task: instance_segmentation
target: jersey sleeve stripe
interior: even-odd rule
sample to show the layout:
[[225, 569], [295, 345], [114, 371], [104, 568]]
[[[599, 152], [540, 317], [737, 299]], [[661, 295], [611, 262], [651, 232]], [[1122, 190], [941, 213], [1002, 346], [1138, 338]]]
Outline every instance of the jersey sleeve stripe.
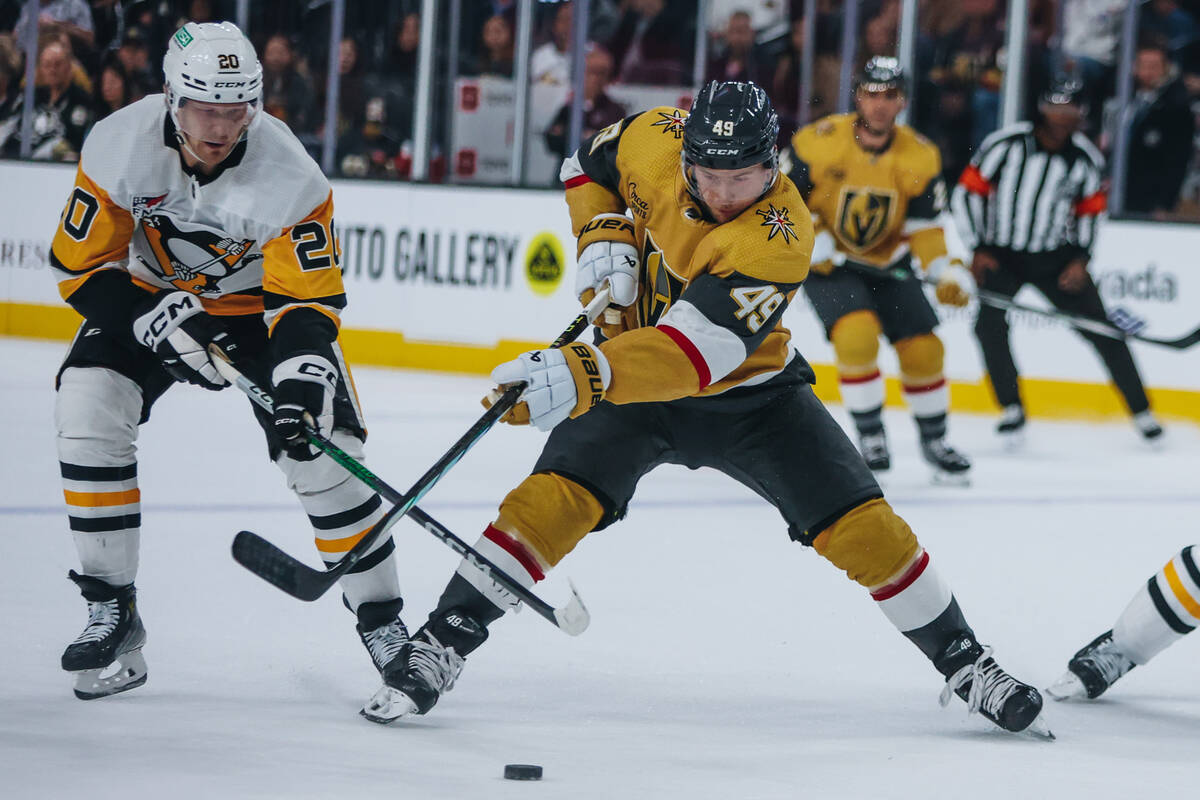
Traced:
[[684, 353], [692, 364], [696, 371], [699, 379], [699, 388], [703, 391], [711, 382], [711, 375], [708, 366], [700, 352], [692, 342], [679, 330], [671, 326], [660, 323], [657, 328], [669, 337]]
[[265, 312], [264, 321], [267, 325], [269, 335], [273, 333], [280, 320], [288, 313], [297, 309], [309, 308], [329, 318], [338, 329], [340, 329], [340, 318], [337, 313], [327, 306], [317, 303], [292, 303], [278, 309]]
[[1086, 197], [1079, 201], [1074, 207], [1075, 213], [1079, 216], [1093, 216], [1104, 212], [1107, 208], [1107, 195], [1104, 191], [1100, 191]]
[[564, 183], [565, 188], [568, 189], [574, 188], [581, 185], [594, 182], [588, 175], [579, 175], [568, 179]]
[[993, 188], [990, 182], [985, 178], [980, 170], [975, 165], [968, 165], [960, 178], [959, 183], [962, 186], [970, 193], [982, 196], [986, 196], [992, 192]]

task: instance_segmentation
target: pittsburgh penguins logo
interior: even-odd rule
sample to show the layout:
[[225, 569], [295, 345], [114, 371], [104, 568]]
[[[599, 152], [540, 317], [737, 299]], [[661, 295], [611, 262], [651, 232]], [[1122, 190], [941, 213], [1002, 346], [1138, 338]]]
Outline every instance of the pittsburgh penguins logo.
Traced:
[[654, 326], [661, 317], [680, 297], [686, 285], [686, 281], [671, 270], [662, 252], [647, 228], [642, 253], [643, 283], [650, 290], [643, 293], [640, 310], [643, 326]]
[[140, 228], [156, 263], [143, 262], [145, 266], [168, 282], [185, 291], [196, 294], [220, 295], [222, 291], [218, 285], [223, 279], [262, 257], [261, 253], [250, 253], [255, 241], [247, 239], [234, 239], [207, 228], [183, 230], [166, 215], [150, 213], [144, 214]]
[[867, 252], [882, 240], [887, 232], [897, 204], [897, 196], [894, 191], [865, 187], [845, 186], [841, 192], [837, 217], [837, 237], [856, 252]]

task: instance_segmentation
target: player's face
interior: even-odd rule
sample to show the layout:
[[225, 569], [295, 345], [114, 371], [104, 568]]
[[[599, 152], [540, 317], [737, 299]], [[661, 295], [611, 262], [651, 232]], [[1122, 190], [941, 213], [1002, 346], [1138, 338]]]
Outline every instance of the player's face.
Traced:
[[856, 94], [856, 104], [859, 115], [864, 120], [871, 131], [878, 133], [886, 133], [890, 132], [898, 115], [905, 105], [905, 98], [902, 92], [895, 87], [881, 91], [868, 91], [861, 88]]
[[740, 214], [756, 201], [763, 191], [770, 174], [770, 168], [765, 165], [756, 165], [734, 170], [719, 170], [696, 166], [692, 168], [693, 181], [702, 200], [718, 223], [728, 222]]
[[178, 114], [181, 132], [185, 135], [188, 145], [203, 162], [210, 165], [218, 165], [230, 154], [253, 116], [253, 107], [248, 103], [219, 104], [188, 100], [181, 104]]

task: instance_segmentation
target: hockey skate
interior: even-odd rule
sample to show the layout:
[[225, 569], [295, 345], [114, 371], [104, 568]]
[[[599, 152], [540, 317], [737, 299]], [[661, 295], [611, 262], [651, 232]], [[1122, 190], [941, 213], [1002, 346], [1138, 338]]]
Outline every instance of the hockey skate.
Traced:
[[74, 694], [81, 700], [96, 699], [139, 687], [147, 681], [147, 669], [141, 650], [146, 640], [146, 633], [136, 607], [136, 591], [133, 584], [117, 588], [97, 578], [78, 574], [72, 570], [68, 576], [80, 589], [88, 604], [89, 619], [85, 629], [65, 650], [61, 659], [61, 667], [75, 676]]
[[1015, 733], [1026, 732], [1037, 737], [1050, 740], [1055, 738], [1041, 715], [1043, 700], [1037, 689], [1016, 679], [1007, 673], [992, 659], [990, 647], [980, 645], [968, 636], [963, 636], [951, 643], [935, 662], [935, 667], [948, 676], [938, 701], [944, 708], [955, 694], [967, 703], [969, 713], [979, 713], [1002, 729]]
[[404, 717], [425, 714], [434, 706], [441, 695], [452, 689], [464, 665], [464, 657], [486, 641], [488, 634], [486, 629], [472, 618], [456, 609], [451, 609], [426, 623], [405, 646], [397, 669], [384, 672], [384, 685], [359, 712], [368, 720], [381, 724], [388, 724]]
[[947, 444], [944, 439], [940, 438], [924, 439], [920, 442], [923, 458], [933, 467], [932, 481], [936, 484], [963, 486], [970, 486], [969, 472], [971, 464], [967, 458]]
[[860, 434], [860, 451], [869, 469], [873, 472], [884, 472], [890, 469], [890, 453], [885, 432], [882, 429], [876, 432]]
[[1135, 663], [1113, 646], [1111, 629], [1078, 651], [1068, 663], [1068, 670], [1045, 691], [1056, 700], [1094, 699], [1100, 696], [1120, 678], [1135, 667]]
[[390, 670], [394, 671], [403, 669], [401, 655], [409, 639], [408, 631], [399, 615], [404, 603], [398, 598], [390, 601], [361, 603], [356, 613], [358, 620], [356, 629], [375, 666], [382, 676]]
[[996, 428], [997, 434], [1001, 436], [1005, 449], [1012, 450], [1020, 449], [1024, 442], [1026, 419], [1023, 407], [1019, 404], [1012, 404], [1003, 408], [1000, 420]]
[[1159, 444], [1164, 431], [1161, 425], [1150, 411], [1146, 410], [1134, 415], [1133, 420], [1134, 425], [1145, 440], [1155, 444]]

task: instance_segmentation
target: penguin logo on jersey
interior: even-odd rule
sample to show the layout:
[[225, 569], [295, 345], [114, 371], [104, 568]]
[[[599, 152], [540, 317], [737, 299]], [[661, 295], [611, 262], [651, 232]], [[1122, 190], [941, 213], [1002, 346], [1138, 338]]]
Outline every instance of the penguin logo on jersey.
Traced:
[[223, 291], [218, 287], [221, 281], [254, 261], [262, 258], [261, 253], [250, 253], [255, 241], [247, 239], [234, 239], [207, 228], [183, 230], [165, 215], [146, 212], [141, 221], [141, 229], [156, 263], [143, 262], [147, 268], [183, 291], [203, 295], [219, 295]]
[[686, 285], [686, 281], [671, 270], [662, 251], [654, 241], [651, 233], [647, 228], [642, 253], [642, 284], [648, 288], [643, 294], [641, 302], [641, 313], [643, 325], [653, 327], [661, 317], [680, 297]]
[[871, 187], [844, 186], [841, 192], [837, 217], [837, 237], [854, 250], [861, 253], [869, 251], [884, 238], [897, 205], [897, 196], [895, 192]]

